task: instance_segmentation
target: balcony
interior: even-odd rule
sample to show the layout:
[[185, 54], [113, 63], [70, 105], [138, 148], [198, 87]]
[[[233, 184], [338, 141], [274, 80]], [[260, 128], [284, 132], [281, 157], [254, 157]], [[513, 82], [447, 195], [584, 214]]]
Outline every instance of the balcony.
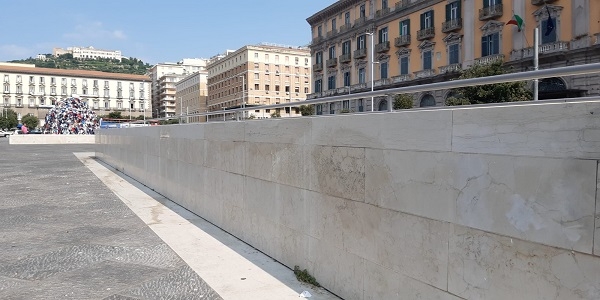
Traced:
[[361, 48], [363, 49], [358, 49], [354, 51], [354, 55], [353, 55], [355, 59], [363, 58], [366, 57], [367, 53], [367, 49], [365, 48]]
[[337, 34], [337, 29], [332, 29], [332, 30], [327, 32], [326, 37], [329, 38]]
[[323, 37], [321, 36], [316, 36], [318, 37], [314, 37], [312, 40], [312, 44], [316, 44], [322, 41], [323, 41]]
[[389, 51], [390, 47], [390, 42], [388, 41], [384, 41], [386, 42], [379, 43], [375, 45], [375, 51], [378, 53], [386, 52]]
[[427, 39], [433, 38], [435, 35], [435, 27], [430, 27], [428, 28], [427, 28], [417, 31], [417, 40], [421, 41]]
[[398, 47], [406, 46], [410, 44], [411, 40], [411, 35], [400, 35], [400, 36], [395, 38], [395, 46]]
[[495, 55], [491, 55], [475, 59], [475, 64], [478, 65], [485, 65], [493, 63], [499, 60], [502, 61], [504, 61], [504, 55], [502, 54], [493, 54]]
[[374, 83], [374, 87], [383, 86], [389, 85], [391, 83], [391, 79], [387, 78], [382, 78], [384, 79], [375, 80]]
[[573, 39], [570, 43], [569, 49], [572, 50], [587, 48], [591, 46], [591, 40], [592, 40], [590, 36], [585, 36], [578, 39], [574, 40]]
[[339, 56], [339, 59], [340, 63], [347, 63], [351, 61], [351, 54], [349, 53], [345, 54], [343, 54]]
[[434, 76], [435, 74], [435, 70], [433, 69], [426, 69], [420, 71], [414, 72], [415, 76], [415, 79], [425, 78]]
[[534, 5], [540, 6], [546, 4], [551, 3], [557, 1], [555, 0], [531, 0], [531, 4]]
[[456, 30], [460, 30], [462, 27], [462, 18], [458, 18], [456, 19], [448, 20], [442, 24], [442, 32], [446, 33], [449, 32]]
[[337, 66], [337, 58], [331, 58], [326, 61], [327, 68], [328, 67], [333, 67]]
[[327, 90], [322, 93], [324, 97], [332, 96], [336, 94], [337, 90], [335, 89], [330, 89], [332, 90]]
[[439, 67], [440, 71], [439, 74], [453, 73], [457, 73], [461, 71], [462, 69], [462, 65], [460, 64], [449, 64], [451, 65], [443, 66]]
[[353, 85], [349, 88], [351, 88], [351, 91], [355, 91], [362, 90], [367, 88], [367, 84], [365, 83], [361, 83]]
[[9, 103], [5, 103], [4, 102], [3, 107], [10, 108], [11, 106], [11, 104]]
[[366, 16], [362, 16], [362, 17], [357, 18], [354, 23], [354, 26], [360, 26], [360, 25], [365, 23], [366, 21]]
[[403, 75], [394, 76], [390, 79], [392, 79], [392, 83], [395, 83], [409, 81], [410, 79], [410, 74], [401, 74]]
[[323, 64], [321, 63], [317, 63], [313, 65], [313, 71], [315, 72], [319, 72], [323, 70]]
[[387, 7], [380, 10], [377, 10], [375, 14], [375, 17], [378, 18], [382, 17], [390, 13], [390, 9], [391, 8]]
[[479, 10], [479, 20], [482, 21], [492, 19], [497, 17], [501, 17], [503, 14], [503, 5], [501, 4], [497, 4], [487, 7], [485, 7]]
[[[569, 42], [561, 41], [551, 43], [543, 44], [539, 46], [539, 54], [547, 54], [568, 51], [569, 49]], [[535, 56], [534, 55], [534, 50], [533, 46], [528, 48], [524, 48], [523, 51], [523, 58], [527, 58]]]
[[399, 10], [405, 8], [409, 6], [410, 2], [409, 0], [401, 0], [395, 4], [395, 10]]
[[340, 26], [339, 33], [342, 33], [350, 29], [351, 28], [351, 24], [344, 24]]

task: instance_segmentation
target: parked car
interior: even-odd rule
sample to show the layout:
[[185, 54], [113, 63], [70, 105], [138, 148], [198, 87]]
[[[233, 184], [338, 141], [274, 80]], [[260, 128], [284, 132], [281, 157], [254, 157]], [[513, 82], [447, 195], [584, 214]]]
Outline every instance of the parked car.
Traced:
[[42, 134], [43, 132], [39, 129], [34, 129], [30, 131], [29, 130], [29, 134]]
[[7, 131], [1, 130], [0, 131], [0, 137], [7, 137], [13, 133]]

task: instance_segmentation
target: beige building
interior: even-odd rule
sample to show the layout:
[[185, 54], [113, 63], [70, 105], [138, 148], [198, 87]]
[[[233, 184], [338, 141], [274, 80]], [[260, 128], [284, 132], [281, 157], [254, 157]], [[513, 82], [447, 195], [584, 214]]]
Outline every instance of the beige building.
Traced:
[[115, 59], [120, 60], [123, 58], [122, 54], [120, 50], [110, 50], [96, 49], [91, 46], [89, 47], [67, 47], [66, 49], [60, 48], [53, 48], [53, 56], [57, 56], [65, 54], [72, 54], [73, 58], [84, 59], [95, 59], [99, 58], [110, 59]]
[[[267, 44], [245, 46], [235, 51], [228, 51], [226, 54], [212, 57], [207, 66], [208, 76], [208, 111], [214, 111], [232, 109], [244, 106], [254, 106], [285, 103], [294, 103], [306, 100], [306, 96], [311, 90], [310, 78], [311, 70], [310, 50], [306, 48]], [[290, 108], [270, 110], [257, 109], [246, 112], [245, 118], [262, 118], [296, 116], [300, 114], [298, 107], [290, 109]], [[223, 116], [211, 116], [208, 120], [223, 120]], [[225, 116], [225, 119], [235, 119], [234, 114]]]
[[175, 83], [180, 80], [193, 73], [206, 70], [207, 59], [194, 58], [192, 59], [184, 59], [176, 63], [165, 62], [154, 65], [147, 73], [151, 80], [151, 94], [152, 104], [154, 108], [153, 113], [153, 117], [172, 117], [179, 113], [176, 112]]
[[[199, 71], [187, 76], [179, 81], [175, 84], [176, 90], [176, 111], [181, 115], [188, 115], [206, 112], [207, 108], [207, 77], [208, 75], [206, 71]], [[206, 116], [190, 116], [184, 118], [182, 121], [186, 123], [201, 122], [206, 122]]]
[[[461, 70], [476, 64], [486, 64], [500, 59], [515, 71], [533, 70], [533, 28], [540, 28], [540, 69], [600, 61], [600, 1], [592, 0], [353, 0], [340, 0], [313, 15], [307, 19], [312, 29], [311, 53], [314, 61], [313, 72], [313, 91], [309, 98], [315, 98], [381, 89], [445, 81], [456, 78]], [[562, 78], [557, 77], [540, 80], [539, 99], [600, 95], [600, 83], [597, 76], [574, 76]], [[344, 109], [355, 111], [371, 111], [370, 99], [359, 99], [317, 106], [317, 113], [337, 113]], [[415, 94], [414, 106], [440, 106], [453, 94], [448, 89]], [[389, 99], [382, 97], [375, 99], [374, 110], [386, 110]], [[524, 20], [522, 31], [515, 25], [507, 24], [515, 14]], [[551, 31], [547, 30], [550, 24], [555, 25]]]
[[32, 114], [43, 120], [47, 112], [58, 100], [75, 95], [87, 102], [89, 106], [100, 115], [108, 114], [112, 111], [122, 111], [124, 115], [138, 116], [142, 115], [151, 116], [148, 99], [150, 90], [150, 81], [147, 76], [93, 71], [40, 68], [18, 65], [14, 66], [4, 63], [0, 65], [0, 76], [3, 85], [0, 105], [4, 108], [10, 108], [22, 115]]

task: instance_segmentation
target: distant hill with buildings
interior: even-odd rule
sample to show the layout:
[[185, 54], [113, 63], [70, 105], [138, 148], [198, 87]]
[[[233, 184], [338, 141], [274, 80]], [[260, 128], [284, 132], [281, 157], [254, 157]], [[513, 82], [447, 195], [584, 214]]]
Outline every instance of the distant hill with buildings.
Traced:
[[35, 58], [31, 58], [9, 61], [13, 63], [33, 64], [37, 67], [46, 68], [64, 69], [83, 70], [90, 70], [117, 73], [144, 75], [152, 66], [136, 58], [121, 58], [120, 60], [107, 58], [83, 59], [74, 58], [72, 54], [68, 53], [57, 56], [54, 56], [50, 54], [45, 54], [39, 55]]

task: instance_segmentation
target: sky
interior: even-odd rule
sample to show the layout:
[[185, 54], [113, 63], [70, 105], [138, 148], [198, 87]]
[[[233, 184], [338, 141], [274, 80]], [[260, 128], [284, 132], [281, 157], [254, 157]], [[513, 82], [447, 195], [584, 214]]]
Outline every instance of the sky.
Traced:
[[232, 0], [228, 1], [182, 0], [160, 1], [148, 0], [0, 0], [0, 62], [34, 57], [38, 54], [52, 53], [52, 48], [78, 46], [110, 50], [120, 50], [124, 56], [137, 58], [151, 64], [166, 62], [176, 62], [184, 58], [208, 58], [229, 49], [235, 50], [247, 45], [255, 45], [263, 42], [294, 46], [305, 46], [311, 41], [311, 31], [306, 19], [317, 12], [336, 2], [335, 0]]

